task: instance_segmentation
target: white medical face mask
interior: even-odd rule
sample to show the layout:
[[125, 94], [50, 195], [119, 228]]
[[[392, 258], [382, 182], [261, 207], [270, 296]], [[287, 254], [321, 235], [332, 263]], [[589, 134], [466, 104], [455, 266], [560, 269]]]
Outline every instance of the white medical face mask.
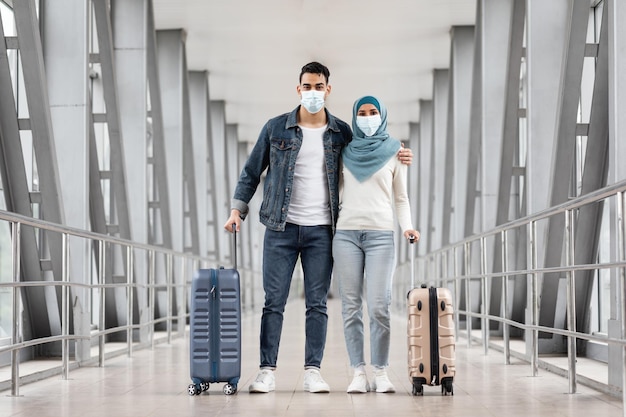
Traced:
[[368, 137], [374, 135], [380, 126], [382, 122], [380, 114], [369, 116], [357, 116], [356, 123], [360, 130]]
[[314, 114], [318, 112], [323, 108], [324, 104], [324, 99], [325, 91], [309, 90], [305, 91], [301, 91], [301, 103], [310, 113]]

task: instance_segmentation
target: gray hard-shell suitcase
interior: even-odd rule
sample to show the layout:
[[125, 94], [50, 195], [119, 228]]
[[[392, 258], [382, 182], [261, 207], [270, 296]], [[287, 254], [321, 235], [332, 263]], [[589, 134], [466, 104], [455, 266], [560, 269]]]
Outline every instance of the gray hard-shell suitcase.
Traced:
[[453, 300], [451, 292], [446, 288], [427, 287], [426, 283], [419, 288], [415, 288], [414, 281], [414, 259], [413, 248], [411, 244], [411, 289], [407, 295], [408, 321], [407, 331], [408, 341], [408, 360], [409, 378], [413, 388], [413, 395], [423, 395], [423, 385], [441, 385], [442, 395], [453, 394], [453, 381], [455, 374], [455, 336], [453, 312]]
[[230, 269], [221, 268], [215, 269], [199, 269], [194, 273], [191, 292], [190, 320], [190, 371], [192, 383], [188, 388], [189, 395], [198, 395], [209, 388], [210, 383], [226, 382], [222, 391], [229, 396], [236, 392], [241, 372], [241, 313], [240, 280], [236, 260], [236, 236], [234, 231], [234, 267]]

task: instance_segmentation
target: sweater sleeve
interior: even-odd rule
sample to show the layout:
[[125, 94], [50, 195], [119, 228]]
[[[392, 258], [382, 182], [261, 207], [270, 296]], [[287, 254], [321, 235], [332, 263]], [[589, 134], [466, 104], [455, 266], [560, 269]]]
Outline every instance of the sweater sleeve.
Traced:
[[411, 217], [411, 211], [407, 188], [407, 177], [408, 167], [396, 159], [396, 161], [393, 178], [393, 187], [394, 203], [398, 222], [401, 228], [402, 232], [413, 228]]

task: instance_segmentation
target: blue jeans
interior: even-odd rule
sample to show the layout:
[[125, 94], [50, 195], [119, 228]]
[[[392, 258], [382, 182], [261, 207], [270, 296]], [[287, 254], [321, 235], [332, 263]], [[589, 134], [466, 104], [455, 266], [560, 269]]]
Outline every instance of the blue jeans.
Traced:
[[365, 365], [364, 352], [363, 296], [366, 292], [367, 305], [369, 320], [371, 365], [378, 367], [388, 367], [390, 336], [390, 310], [392, 281], [395, 262], [394, 235], [393, 231], [366, 230], [337, 230], [333, 241], [334, 275], [338, 282], [341, 297], [345, 339], [351, 367]]
[[263, 264], [263, 285], [265, 293], [265, 303], [261, 320], [260, 343], [260, 367], [276, 368], [277, 358], [283, 323], [283, 315], [288, 297], [293, 273], [298, 256], [300, 256], [304, 275], [304, 288], [306, 308], [305, 335], [305, 367], [320, 367], [325, 345], [327, 330], [327, 297], [330, 285], [332, 266], [332, 226], [303, 226], [287, 223], [283, 232], [266, 229], [264, 241]]

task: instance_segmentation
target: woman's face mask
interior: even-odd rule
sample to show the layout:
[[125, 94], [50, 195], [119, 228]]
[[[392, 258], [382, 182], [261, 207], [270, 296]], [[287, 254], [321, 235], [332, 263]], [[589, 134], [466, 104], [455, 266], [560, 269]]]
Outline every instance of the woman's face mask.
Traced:
[[369, 116], [357, 116], [356, 123], [360, 130], [368, 137], [374, 135], [380, 126], [382, 122], [380, 114]]
[[301, 91], [301, 103], [304, 108], [309, 112], [313, 114], [317, 113], [323, 108], [325, 100], [324, 99], [325, 91], [308, 90], [306, 91]]

